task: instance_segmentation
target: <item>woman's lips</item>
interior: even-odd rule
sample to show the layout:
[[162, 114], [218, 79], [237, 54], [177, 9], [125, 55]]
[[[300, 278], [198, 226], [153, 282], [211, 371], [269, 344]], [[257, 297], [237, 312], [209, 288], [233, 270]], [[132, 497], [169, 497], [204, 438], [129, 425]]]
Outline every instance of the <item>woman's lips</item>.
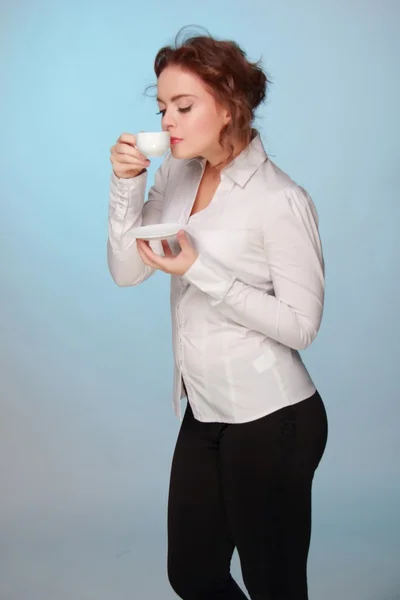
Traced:
[[179, 143], [184, 140], [175, 137], [171, 137], [170, 141], [172, 145], [178, 144]]

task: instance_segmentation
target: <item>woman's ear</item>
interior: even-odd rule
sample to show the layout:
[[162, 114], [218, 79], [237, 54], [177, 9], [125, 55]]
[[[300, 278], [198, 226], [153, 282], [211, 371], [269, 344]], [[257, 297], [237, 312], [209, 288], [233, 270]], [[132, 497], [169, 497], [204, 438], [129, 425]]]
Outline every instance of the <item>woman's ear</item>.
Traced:
[[224, 125], [226, 125], [231, 122], [232, 119], [231, 116], [230, 112], [226, 109], [223, 109], [223, 115]]

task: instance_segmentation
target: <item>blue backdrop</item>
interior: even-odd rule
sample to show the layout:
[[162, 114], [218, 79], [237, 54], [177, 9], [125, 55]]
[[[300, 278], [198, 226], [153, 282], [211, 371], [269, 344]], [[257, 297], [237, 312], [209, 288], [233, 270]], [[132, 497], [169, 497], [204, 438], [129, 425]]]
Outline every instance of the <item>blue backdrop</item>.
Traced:
[[[111, 281], [106, 262], [107, 212], [110, 169], [109, 150], [121, 132], [160, 128], [154, 101], [142, 93], [154, 81], [152, 64], [156, 51], [188, 23], [202, 26], [218, 37], [233, 38], [244, 46], [252, 60], [262, 57], [274, 84], [257, 123], [272, 159], [310, 192], [319, 211], [326, 262], [327, 284], [326, 310], [320, 335], [303, 357], [326, 403], [330, 421], [329, 445], [315, 480], [314, 525], [309, 567], [311, 599], [388, 600], [400, 597], [399, 548], [400, 503], [398, 358], [399, 254], [394, 232], [399, 222], [398, 164], [399, 158], [399, 3], [394, 0], [286, 0], [253, 0], [239, 17], [241, 5], [216, 0], [188, 3], [71, 0], [61, 4], [44, 0], [17, 0], [1, 8], [0, 42], [1, 46], [0, 309], [0, 600], [109, 600], [174, 598], [167, 582], [165, 564], [166, 539], [165, 516], [170, 461], [179, 425], [171, 409], [172, 361], [170, 338], [168, 277], [160, 273], [138, 288], [120, 289]], [[161, 161], [155, 159], [150, 170], [149, 182]], [[237, 556], [232, 567], [240, 582]]]

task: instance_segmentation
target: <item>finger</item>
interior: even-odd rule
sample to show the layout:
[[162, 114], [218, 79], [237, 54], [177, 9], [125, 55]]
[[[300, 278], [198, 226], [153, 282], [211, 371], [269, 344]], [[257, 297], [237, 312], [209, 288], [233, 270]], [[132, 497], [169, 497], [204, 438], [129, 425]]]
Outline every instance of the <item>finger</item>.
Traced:
[[152, 265], [161, 270], [168, 270], [169, 263], [170, 259], [167, 257], [163, 257], [153, 252], [150, 246], [146, 245], [147, 244], [139, 243], [143, 240], [138, 241], [138, 247], [148, 261], [152, 263]]
[[118, 139], [118, 142], [122, 142], [130, 145], [134, 147], [136, 144], [136, 136], [132, 134], [128, 133], [122, 133]]
[[147, 158], [142, 154], [140, 152], [137, 148], [131, 146], [125, 143], [117, 143], [113, 148], [114, 153], [120, 155], [132, 156], [133, 157], [142, 160], [147, 160]]
[[128, 165], [134, 168], [145, 168], [150, 165], [150, 161], [146, 159], [142, 161], [142, 160], [137, 159], [123, 155], [119, 154], [120, 155], [111, 155], [110, 159], [113, 165]]
[[141, 240], [137, 240], [137, 242], [138, 252], [143, 262], [147, 265], [153, 268], [158, 268], [158, 267], [154, 261], [150, 259], [148, 255], [143, 251], [143, 246], [140, 244]]
[[159, 256], [155, 253], [154, 253], [148, 241], [142, 240], [137, 240], [137, 245], [139, 250], [145, 257], [154, 262], [156, 262], [158, 257]]
[[162, 246], [164, 253], [164, 255], [169, 257], [173, 257], [174, 255], [167, 240], [162, 240]]
[[142, 252], [146, 253], [147, 256], [151, 257], [155, 260], [158, 256], [152, 249], [150, 245], [150, 241], [141, 239], [137, 239], [137, 244], [139, 249], [140, 248]]
[[182, 249], [192, 248], [192, 246], [186, 233], [184, 230], [180, 230], [177, 235], [177, 239], [179, 244]]
[[154, 269], [156, 269], [161, 270], [159, 266], [155, 263], [147, 258], [148, 257], [143, 257], [142, 259], [145, 264], [150, 267]]
[[141, 169], [144, 168], [148, 168], [151, 163], [148, 159], [142, 159], [122, 154], [114, 154], [116, 153], [110, 155], [110, 160], [113, 165], [127, 165], [132, 168], [137, 168]]
[[139, 238], [138, 240], [137, 238], [137, 243], [138, 247], [143, 248], [141, 247], [145, 246], [150, 248], [150, 242], [148, 240], [144, 240]]

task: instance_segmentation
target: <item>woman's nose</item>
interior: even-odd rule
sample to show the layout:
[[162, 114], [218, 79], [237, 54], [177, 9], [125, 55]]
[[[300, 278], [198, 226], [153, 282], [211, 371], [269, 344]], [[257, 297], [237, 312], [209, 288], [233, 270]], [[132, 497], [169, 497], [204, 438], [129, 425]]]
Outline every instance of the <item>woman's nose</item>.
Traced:
[[162, 122], [162, 129], [165, 131], [169, 131], [175, 124], [172, 118], [171, 113], [168, 113], [168, 110], [164, 115]]

